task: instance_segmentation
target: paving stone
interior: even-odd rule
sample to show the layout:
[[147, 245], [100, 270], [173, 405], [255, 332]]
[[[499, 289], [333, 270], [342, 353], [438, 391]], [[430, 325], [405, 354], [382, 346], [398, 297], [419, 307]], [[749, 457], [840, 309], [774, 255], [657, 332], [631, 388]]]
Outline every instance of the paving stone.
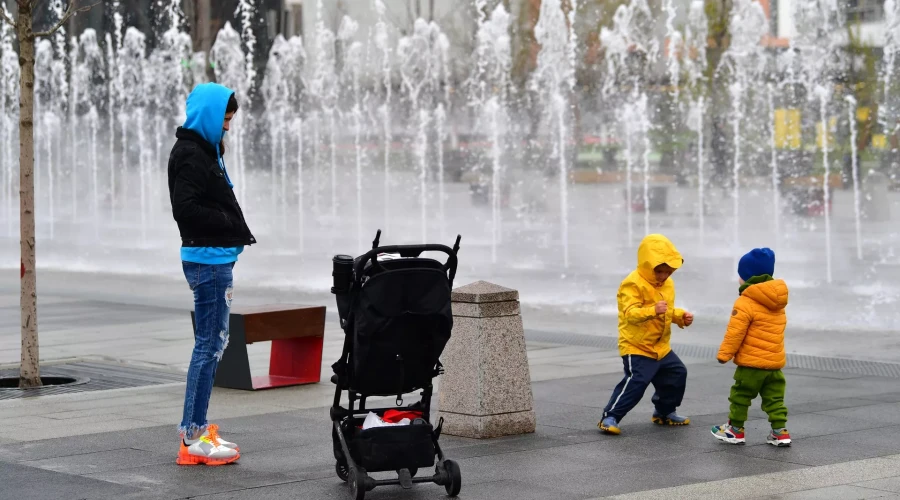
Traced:
[[852, 420], [857, 422], [862, 421], [871, 423], [890, 424], [900, 424], [900, 403], [886, 403], [873, 405], [822, 411], [818, 413], [842, 419]]
[[[726, 451], [730, 454], [759, 458], [787, 463], [817, 466], [895, 454], [900, 447], [900, 426], [888, 427], [880, 426], [872, 429], [799, 439], [788, 448], [777, 448], [764, 444], [740, 447], [734, 446], [727, 447]], [[760, 437], [760, 444], [764, 438]]]
[[828, 498], [846, 500], [865, 500], [895, 496], [892, 492], [881, 491], [855, 486], [845, 485], [829, 487], [814, 489], [790, 493], [758, 497], [761, 500], [819, 500]]
[[553, 474], [547, 473], [530, 475], [523, 481], [529, 484], [554, 489], [560, 489], [571, 493], [594, 497], [681, 485], [689, 483], [709, 481], [737, 475], [753, 475], [793, 469], [801, 466], [765, 460], [732, 456], [722, 452], [700, 453], [679, 459], [664, 458], [619, 464], [614, 458], [607, 459], [602, 466], [596, 467], [588, 474], [578, 471], [559, 471]]
[[138, 492], [136, 488], [130, 486], [108, 483], [101, 480], [66, 474], [22, 465], [3, 463], [0, 467], [0, 483], [2, 487], [0, 491], [0, 497], [12, 500], [78, 499], [82, 498], [101, 499], [119, 499], [128, 494]]
[[814, 412], [821, 412], [835, 409], [865, 407], [877, 404], [873, 401], [859, 398], [843, 398], [839, 399], [833, 399], [802, 403], [791, 403], [789, 407], [790, 413], [794, 414]]
[[81, 475], [127, 468], [131, 468], [164, 463], [169, 464], [173, 461], [172, 455], [166, 456], [162, 454], [154, 453], [135, 449], [128, 448], [122, 449], [79, 454], [41, 460], [21, 462], [21, 465], [26, 465], [68, 474]]
[[900, 493], [900, 471], [898, 471], [898, 477], [893, 477], [880, 479], [854, 483], [857, 486], [893, 492]]

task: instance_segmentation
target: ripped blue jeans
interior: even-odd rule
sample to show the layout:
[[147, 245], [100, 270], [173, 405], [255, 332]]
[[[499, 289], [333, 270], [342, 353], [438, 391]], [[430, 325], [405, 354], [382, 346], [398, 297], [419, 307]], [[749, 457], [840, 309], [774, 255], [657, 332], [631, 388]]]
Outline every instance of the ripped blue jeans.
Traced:
[[183, 262], [183, 268], [186, 279], [194, 295], [195, 326], [194, 333], [195, 343], [187, 375], [183, 418], [178, 430], [183, 436], [190, 437], [195, 434], [204, 431], [207, 425], [207, 412], [217, 367], [228, 344], [230, 311], [233, 291], [233, 263], [213, 265]]

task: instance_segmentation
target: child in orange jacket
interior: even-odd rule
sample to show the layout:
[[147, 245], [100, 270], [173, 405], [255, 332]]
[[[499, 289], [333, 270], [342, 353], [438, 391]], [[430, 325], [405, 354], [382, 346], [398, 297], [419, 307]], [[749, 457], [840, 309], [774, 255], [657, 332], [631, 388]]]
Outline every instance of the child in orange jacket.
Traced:
[[762, 399], [762, 409], [767, 413], [772, 429], [767, 438], [767, 443], [780, 447], [790, 445], [791, 441], [786, 426], [788, 411], [784, 403], [786, 382], [782, 369], [786, 363], [784, 340], [786, 321], [785, 307], [788, 301], [788, 290], [785, 281], [773, 279], [775, 259], [774, 252], [767, 248], [757, 248], [741, 257], [738, 269], [740, 280], [739, 297], [735, 302], [725, 336], [717, 356], [718, 361], [724, 364], [733, 358], [737, 368], [734, 375], [735, 382], [731, 390], [729, 419], [726, 424], [712, 427], [711, 432], [719, 440], [733, 444], [745, 444], [744, 428], [751, 402], [759, 394]]

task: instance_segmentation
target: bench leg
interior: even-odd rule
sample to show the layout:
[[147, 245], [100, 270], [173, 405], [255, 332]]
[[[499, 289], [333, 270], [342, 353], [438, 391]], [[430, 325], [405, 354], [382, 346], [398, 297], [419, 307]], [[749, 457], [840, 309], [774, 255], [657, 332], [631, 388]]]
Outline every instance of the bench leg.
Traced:
[[323, 343], [323, 337], [306, 337], [304, 338], [273, 340], [271, 348], [269, 375], [261, 377], [254, 377], [253, 384], [255, 389], [259, 389], [302, 384], [317, 383], [321, 380], [321, 370]]
[[243, 318], [235, 315], [231, 315], [229, 326], [229, 343], [217, 368], [213, 386], [232, 389], [249, 390], [254, 389], [251, 377]]

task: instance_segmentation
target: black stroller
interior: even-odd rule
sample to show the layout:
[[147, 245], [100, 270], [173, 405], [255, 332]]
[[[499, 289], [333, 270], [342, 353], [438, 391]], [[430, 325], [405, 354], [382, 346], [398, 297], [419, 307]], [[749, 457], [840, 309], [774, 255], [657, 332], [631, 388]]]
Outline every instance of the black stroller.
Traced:
[[[349, 484], [352, 498], [363, 500], [366, 492], [382, 485], [399, 485], [407, 490], [415, 483], [432, 482], [444, 486], [448, 495], [457, 496], [461, 488], [461, 473], [457, 462], [445, 459], [438, 442], [444, 419], [434, 428], [430, 421], [431, 400], [433, 391], [432, 379], [443, 372], [439, 358], [451, 334], [452, 325], [451, 298], [452, 283], [456, 272], [460, 236], [452, 248], [435, 244], [379, 247], [380, 229], [369, 252], [354, 259], [345, 255], [336, 255], [333, 260], [334, 288], [341, 325], [346, 335], [342, 356], [332, 367], [335, 374], [331, 379], [337, 386], [330, 414], [333, 423], [332, 436], [337, 475]], [[406, 415], [409, 425], [362, 426], [370, 412], [387, 421], [387, 413]], [[396, 407], [366, 409], [366, 397], [396, 396]], [[374, 480], [367, 472], [397, 471], [398, 479]], [[448, 257], [446, 263], [419, 256], [424, 252], [445, 252]], [[403, 407], [403, 395], [422, 390], [421, 400]], [[432, 466], [436, 468], [433, 475], [417, 476], [418, 469]], [[341, 393], [348, 392], [349, 408], [341, 407]], [[378, 257], [399, 257], [383, 260]]]

